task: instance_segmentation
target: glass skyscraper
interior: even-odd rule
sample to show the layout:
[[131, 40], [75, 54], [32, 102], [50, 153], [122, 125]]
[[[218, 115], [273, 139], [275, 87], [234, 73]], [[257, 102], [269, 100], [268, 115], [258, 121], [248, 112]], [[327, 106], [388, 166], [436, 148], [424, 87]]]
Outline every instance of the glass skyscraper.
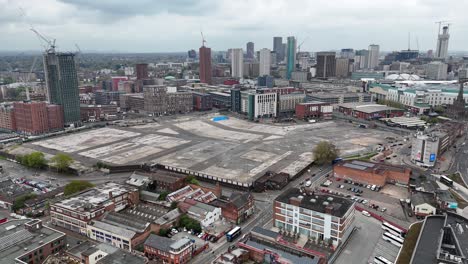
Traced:
[[80, 106], [78, 82], [77, 74], [75, 66], [74, 55], [73, 53], [56, 53], [51, 51], [44, 53], [44, 62], [45, 76], [47, 88], [47, 101], [51, 104], [63, 105], [62, 106], [64, 113], [64, 123], [68, 125], [71, 124], [78, 124], [80, 121]]
[[287, 79], [291, 79], [291, 75], [294, 70], [295, 70], [296, 58], [296, 41], [295, 37], [291, 36], [287, 38], [287, 55], [286, 53], [287, 61]]

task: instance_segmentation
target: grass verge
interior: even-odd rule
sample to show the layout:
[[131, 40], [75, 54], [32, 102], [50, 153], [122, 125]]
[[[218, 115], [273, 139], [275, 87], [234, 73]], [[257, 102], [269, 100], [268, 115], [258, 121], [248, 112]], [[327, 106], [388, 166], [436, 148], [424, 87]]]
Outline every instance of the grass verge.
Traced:
[[450, 189], [451, 190], [449, 190], [454, 198], [457, 202], [458, 206], [458, 208], [463, 209], [468, 206], [468, 202], [465, 200], [459, 195], [454, 191]]
[[422, 227], [422, 222], [419, 222], [412, 225], [406, 236], [400, 253], [396, 262], [394, 263], [399, 264], [409, 264], [418, 238]]

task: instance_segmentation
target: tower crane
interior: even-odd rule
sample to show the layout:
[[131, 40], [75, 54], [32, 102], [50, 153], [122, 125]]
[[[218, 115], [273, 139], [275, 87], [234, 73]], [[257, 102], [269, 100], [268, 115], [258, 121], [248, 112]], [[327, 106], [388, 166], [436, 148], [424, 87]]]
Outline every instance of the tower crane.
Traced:
[[206, 42], [205, 38], [202, 31], [200, 31], [202, 39], [202, 47], [204, 47]]
[[298, 46], [298, 53], [300, 53], [300, 51], [301, 47], [304, 43], [309, 37], [309, 36], [305, 38]]
[[451, 22], [449, 21], [437, 21], [434, 23], [439, 24], [438, 33], [439, 34], [440, 34], [441, 26], [443, 23]]
[[51, 40], [47, 38], [36, 30], [36, 29], [33, 28], [29, 29], [34, 32], [38, 37], [39, 38], [43, 40], [48, 46], [45, 47], [45, 51], [48, 52], [55, 52], [56, 45], [55, 47], [56, 38]]

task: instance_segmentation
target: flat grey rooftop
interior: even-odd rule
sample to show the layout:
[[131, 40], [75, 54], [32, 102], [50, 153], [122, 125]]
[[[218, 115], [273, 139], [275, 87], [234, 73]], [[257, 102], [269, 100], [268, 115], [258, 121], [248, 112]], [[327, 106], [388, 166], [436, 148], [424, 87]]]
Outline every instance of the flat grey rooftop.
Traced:
[[0, 264], [9, 264], [16, 263], [15, 259], [26, 254], [30, 251], [40, 246], [51, 242], [61, 237], [65, 238], [65, 234], [61, 232], [43, 226], [42, 228], [36, 231], [29, 231], [24, 228], [24, 224], [30, 222], [32, 219], [23, 219], [21, 220], [12, 220], [0, 225]]
[[414, 264], [422, 264], [437, 263], [436, 256], [439, 246], [441, 233], [444, 226], [445, 220], [445, 216], [441, 216], [428, 216], [426, 219], [420, 234], [418, 241], [414, 250], [412, 259]]

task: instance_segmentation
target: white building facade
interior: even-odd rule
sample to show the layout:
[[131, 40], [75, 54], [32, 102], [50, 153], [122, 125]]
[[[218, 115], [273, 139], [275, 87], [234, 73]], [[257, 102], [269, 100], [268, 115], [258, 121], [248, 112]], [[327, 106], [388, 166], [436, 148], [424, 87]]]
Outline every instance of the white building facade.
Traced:
[[241, 48], [235, 48], [237, 49], [232, 49], [231, 68], [231, 76], [237, 78], [243, 78], [244, 71], [243, 70], [244, 65], [243, 56], [244, 56], [243, 51]]
[[271, 51], [268, 49], [264, 48], [260, 50], [260, 64], [259, 75], [261, 76], [266, 75], [270, 75], [271, 56]]

